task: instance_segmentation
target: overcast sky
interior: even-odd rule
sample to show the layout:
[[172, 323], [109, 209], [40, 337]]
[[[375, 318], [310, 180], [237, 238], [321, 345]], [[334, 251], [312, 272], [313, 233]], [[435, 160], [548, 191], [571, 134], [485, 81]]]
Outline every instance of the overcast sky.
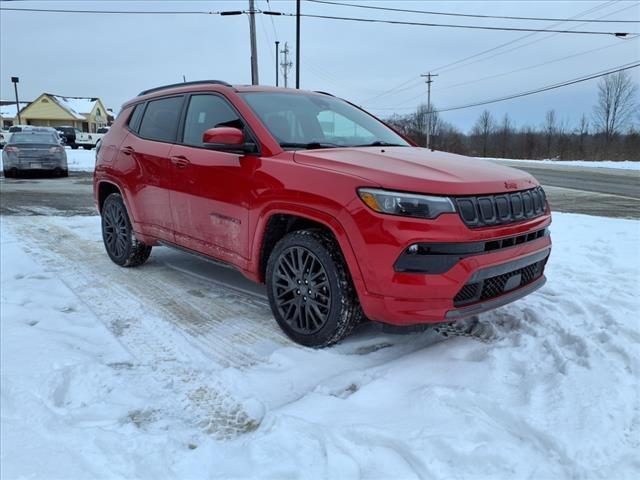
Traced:
[[[627, 63], [640, 59], [640, 37], [624, 40], [612, 36], [509, 32], [350, 22], [303, 18], [301, 48], [301, 88], [327, 91], [357, 103], [383, 117], [395, 113], [407, 113], [426, 100], [426, 87], [419, 75], [431, 71], [439, 74], [432, 87], [432, 102], [440, 109], [534, 89]], [[239, 84], [250, 83], [248, 16], [188, 15], [106, 15], [2, 11], [0, 15], [0, 97], [6, 101], [14, 98], [10, 76], [20, 76], [20, 99], [33, 100], [42, 92], [71, 96], [98, 96], [113, 110], [143, 89], [183, 80], [220, 79]], [[492, 2], [380, 1], [366, 0], [363, 4], [445, 12], [542, 17], [640, 20], [640, 1], [506, 1]], [[444, 119], [467, 131], [484, 107], [490, 109], [498, 119], [507, 111], [517, 125], [540, 124], [546, 111], [555, 108], [559, 119], [574, 125], [583, 113], [591, 114], [596, 97], [596, 80], [553, 91], [498, 104], [443, 113]], [[1, 7], [142, 10], [235, 10], [248, 8], [248, 1], [30, 1], [0, 1]], [[376, 11], [303, 2], [303, 13], [456, 24], [550, 28], [554, 22], [493, 20]], [[295, 18], [257, 15], [260, 84], [275, 84], [274, 40], [288, 41], [293, 55], [295, 50]], [[562, 29], [639, 32], [640, 24], [582, 24], [565, 21], [553, 27]], [[445, 69], [441, 67], [513, 40], [509, 46]], [[270, 0], [271, 10], [295, 12], [295, 1]], [[256, 8], [269, 10], [266, 0], [256, 0]], [[640, 84], [640, 68], [629, 71]], [[296, 77], [292, 69], [290, 87]], [[572, 56], [595, 49], [586, 55]], [[526, 68], [549, 61], [543, 66]], [[349, 4], [360, 0], [342, 0]]]

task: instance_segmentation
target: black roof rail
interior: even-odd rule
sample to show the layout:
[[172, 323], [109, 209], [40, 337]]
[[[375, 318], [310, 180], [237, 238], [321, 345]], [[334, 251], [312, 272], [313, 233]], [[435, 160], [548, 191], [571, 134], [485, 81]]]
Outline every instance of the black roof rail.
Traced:
[[334, 97], [335, 95], [332, 94], [328, 92], [322, 91], [314, 91], [315, 93], [322, 94]]
[[183, 86], [199, 85], [204, 84], [213, 84], [222, 85], [226, 86], [231, 87], [232, 85], [224, 81], [216, 80], [200, 80], [198, 81], [193, 81], [185, 82], [170, 84], [166, 85], [145, 90], [139, 93], [138, 96], [141, 96], [166, 89], [175, 88]]

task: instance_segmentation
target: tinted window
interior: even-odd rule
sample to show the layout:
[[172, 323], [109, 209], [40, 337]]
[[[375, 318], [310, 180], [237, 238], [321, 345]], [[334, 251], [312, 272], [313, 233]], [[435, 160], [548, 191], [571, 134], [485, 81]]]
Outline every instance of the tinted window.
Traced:
[[57, 144], [57, 141], [53, 134], [49, 133], [16, 133], [12, 135], [10, 143], [15, 144]]
[[300, 148], [319, 143], [335, 146], [364, 146], [374, 143], [393, 145], [408, 146], [407, 142], [392, 130], [370, 115], [346, 102], [334, 97], [323, 95], [300, 93], [249, 92], [241, 94], [271, 133], [283, 147]]
[[129, 128], [134, 131], [137, 131], [144, 108], [144, 104], [138, 104], [133, 108], [133, 112], [130, 117], [128, 123]]
[[190, 100], [185, 121], [183, 140], [185, 144], [198, 146], [202, 146], [203, 133], [207, 130], [219, 126], [230, 126], [238, 128], [242, 128], [242, 122], [236, 113], [226, 100], [216, 95], [193, 95]]
[[159, 141], [174, 142], [176, 137], [183, 97], [173, 97], [151, 101], [148, 104], [141, 122], [139, 130], [140, 136]]

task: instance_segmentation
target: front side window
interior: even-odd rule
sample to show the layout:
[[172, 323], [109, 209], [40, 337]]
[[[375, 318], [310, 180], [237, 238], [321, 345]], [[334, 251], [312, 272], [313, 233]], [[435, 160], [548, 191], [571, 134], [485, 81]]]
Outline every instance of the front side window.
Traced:
[[202, 146], [204, 132], [209, 129], [222, 126], [230, 126], [238, 128], [242, 128], [242, 122], [231, 106], [222, 98], [216, 95], [208, 95], [195, 95], [191, 96], [185, 120], [183, 143], [195, 146]]
[[138, 104], [133, 107], [133, 111], [129, 119], [127, 124], [131, 130], [136, 131], [138, 129], [144, 108], [144, 104]]
[[158, 141], [170, 142], [174, 142], [176, 138], [183, 100], [183, 96], [179, 96], [150, 101], [147, 106], [138, 131], [139, 135], [145, 138]]
[[324, 95], [296, 93], [247, 92], [241, 94], [266, 127], [283, 148], [317, 148], [371, 146], [410, 146], [405, 140], [385, 125], [363, 111], [344, 101], [334, 97]]

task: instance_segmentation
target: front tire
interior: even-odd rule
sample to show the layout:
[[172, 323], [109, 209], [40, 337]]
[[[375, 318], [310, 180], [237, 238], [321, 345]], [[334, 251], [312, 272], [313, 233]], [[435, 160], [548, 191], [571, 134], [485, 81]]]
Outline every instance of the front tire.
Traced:
[[146, 262], [150, 255], [152, 247], [145, 244], [137, 240], [133, 231], [122, 197], [119, 193], [112, 193], [106, 198], [102, 207], [101, 215], [102, 219], [102, 232], [103, 240], [107, 253], [113, 262], [123, 267], [133, 267], [141, 265]]
[[266, 275], [267, 290], [271, 309], [280, 327], [291, 339], [300, 344], [316, 348], [326, 347], [340, 341], [350, 334], [354, 327], [362, 319], [362, 313], [357, 296], [339, 246], [334, 238], [318, 230], [291, 232], [278, 242], [268, 260]]

